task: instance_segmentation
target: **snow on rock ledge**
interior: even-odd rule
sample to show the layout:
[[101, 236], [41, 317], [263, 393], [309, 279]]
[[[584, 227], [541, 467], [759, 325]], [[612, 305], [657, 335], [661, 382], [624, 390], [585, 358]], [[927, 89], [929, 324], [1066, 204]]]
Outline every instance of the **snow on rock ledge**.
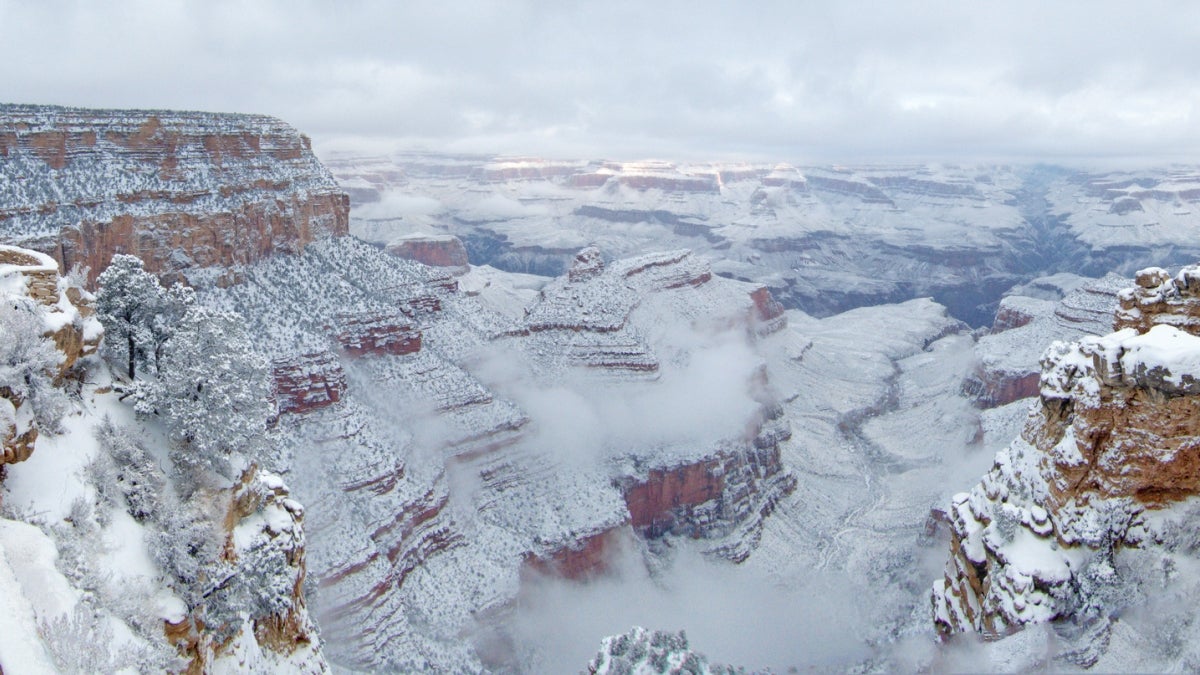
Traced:
[[1142, 547], [1169, 539], [1161, 528], [1184, 500], [1200, 495], [1200, 302], [1191, 292], [1200, 270], [1192, 266], [1173, 279], [1157, 268], [1138, 273], [1137, 288], [1121, 291], [1115, 332], [1103, 337], [1088, 336], [1074, 343], [1054, 342], [1043, 355], [1039, 406], [1031, 415], [1022, 436], [998, 454], [991, 470], [972, 491], [955, 496], [950, 510], [951, 552], [944, 580], [935, 583], [932, 598], [934, 623], [943, 634], [969, 630], [1000, 636], [1029, 623], [1077, 617], [1104, 610], [1094, 601], [1099, 579], [1111, 579], [1125, 549]]

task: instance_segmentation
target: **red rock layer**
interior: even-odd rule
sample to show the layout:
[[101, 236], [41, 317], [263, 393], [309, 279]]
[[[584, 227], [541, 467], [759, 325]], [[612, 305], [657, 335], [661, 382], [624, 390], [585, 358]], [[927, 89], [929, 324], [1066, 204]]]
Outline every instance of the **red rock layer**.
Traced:
[[291, 361], [278, 361], [272, 364], [272, 374], [275, 398], [280, 413], [305, 413], [337, 403], [345, 392], [346, 384], [344, 371], [334, 355], [327, 352], [300, 355]]
[[1036, 371], [1022, 373], [978, 367], [963, 384], [963, 392], [971, 398], [977, 406], [987, 409], [1002, 406], [1015, 401], [1038, 395], [1041, 373]]
[[422, 263], [434, 267], [466, 268], [469, 264], [466, 250], [461, 240], [456, 237], [447, 236], [424, 238], [407, 238], [394, 242], [386, 247], [385, 251], [394, 256]]
[[[738, 525], [767, 515], [780, 497], [789, 493], [796, 486], [794, 477], [784, 472], [777, 443], [764, 442], [755, 444], [764, 446], [722, 451], [708, 457], [650, 470], [645, 478], [628, 479], [623, 489], [631, 526], [643, 537], [656, 538], [669, 533], [697, 538], [724, 535]], [[750, 552], [738, 550], [732, 557], [740, 560]]]
[[1019, 308], [1011, 305], [1002, 303], [997, 311], [992, 328], [992, 333], [998, 333], [1029, 324], [1035, 318], [1030, 314], [1023, 311]]
[[543, 555], [526, 554], [523, 563], [524, 567], [523, 574], [533, 573], [577, 581], [583, 581], [609, 573], [614, 558], [628, 535], [625, 525], [621, 525], [588, 535]]
[[[77, 264], [90, 268], [90, 283], [105, 269], [115, 253], [128, 253], [143, 258], [147, 270], [169, 278], [179, 278], [185, 268], [229, 268], [250, 264], [276, 253], [298, 253], [309, 243], [320, 237], [346, 234], [348, 230], [349, 199], [343, 194], [309, 195], [290, 194], [280, 189], [281, 194], [269, 194], [260, 201], [238, 205], [228, 211], [193, 213], [182, 211], [149, 215], [122, 214], [105, 221], [82, 221], [74, 228], [63, 230], [57, 238], [35, 247], [53, 256], [67, 269]], [[128, 203], [157, 199], [152, 195], [139, 195]], [[236, 273], [228, 272], [221, 279], [225, 283], [236, 281]], [[185, 258], [188, 262], [184, 267], [178, 263]]]
[[350, 356], [375, 355], [402, 355], [418, 352], [421, 348], [422, 335], [420, 331], [410, 324], [400, 323], [394, 315], [362, 314], [364, 315], [347, 315], [340, 318], [336, 325], [330, 328], [339, 344]]
[[634, 484], [625, 490], [625, 499], [632, 525], [653, 537], [671, 530], [678, 520], [688, 517], [690, 509], [721, 496], [724, 486], [724, 474], [716, 470], [720, 465], [719, 459], [711, 458], [692, 463], [682, 464], [671, 468], [651, 470], [645, 480]]

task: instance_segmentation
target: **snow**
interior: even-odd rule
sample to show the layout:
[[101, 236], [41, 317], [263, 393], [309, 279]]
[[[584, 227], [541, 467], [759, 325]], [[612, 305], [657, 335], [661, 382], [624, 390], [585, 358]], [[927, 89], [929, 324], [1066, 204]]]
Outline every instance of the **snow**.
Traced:
[[35, 450], [29, 459], [11, 468], [3, 486], [6, 504], [21, 512], [26, 512], [47, 522], [59, 522], [66, 518], [74, 501], [80, 498], [91, 500], [92, 490], [83, 479], [83, 469], [96, 454], [98, 447], [92, 429], [107, 413], [116, 421], [132, 422], [132, 409], [120, 403], [115, 393], [92, 395], [90, 405], [82, 407], [67, 415], [63, 421], [63, 434], [54, 434], [43, 431], [36, 442]]
[[58, 556], [57, 550], [53, 542], [35, 526], [13, 520], [0, 520], [0, 544], [4, 546], [5, 555], [13, 575], [22, 588], [26, 590], [39, 621], [51, 619], [71, 611], [77, 600], [78, 594], [57, 570], [56, 563]]
[[57, 262], [50, 256], [40, 252], [16, 246], [6, 245], [0, 245], [0, 255], [7, 254], [33, 258], [33, 262], [29, 264], [14, 264], [10, 263], [0, 264], [0, 277], [7, 277], [15, 274], [19, 275], [30, 272], [51, 272], [55, 273], [59, 271]]
[[1052, 582], [1060, 582], [1068, 580], [1072, 574], [1067, 560], [1061, 552], [1051, 547], [1047, 539], [1032, 532], [1023, 527], [1017, 527], [1012, 542], [1004, 544], [998, 549], [1014, 570]]
[[181, 599], [172, 593], [163, 589], [154, 597], [156, 615], [165, 621], [174, 624], [180, 624], [187, 616], [187, 606]]
[[1124, 373], [1163, 372], [1165, 381], [1178, 387], [1185, 386], [1185, 378], [1194, 382], [1200, 375], [1200, 338], [1168, 325], [1155, 325], [1146, 334], [1120, 339], [1120, 347], [1124, 350], [1120, 357], [1121, 368]]
[[[17, 578], [16, 571], [24, 566], [26, 574], [40, 570], [28, 570], [27, 565], [46, 561], [36, 560], [36, 550], [32, 554], [27, 549], [32, 540], [34, 549], [45, 548], [35, 537], [41, 533], [31, 526], [13, 521], [0, 520], [0, 671], [11, 673], [53, 674], [58, 673], [38, 634], [38, 616], [30, 597], [40, 600], [43, 593], [37, 586], [31, 587]], [[53, 571], [53, 559], [48, 570]], [[50, 592], [63, 590], [50, 588]], [[18, 559], [14, 566], [13, 557]]]
[[110, 507], [109, 525], [101, 531], [100, 539], [102, 543], [100, 556], [103, 568], [111, 571], [112, 575], [111, 584], [118, 587], [124, 584], [153, 584], [161, 573], [151, 556], [145, 540], [146, 529], [130, 516], [124, 508]]

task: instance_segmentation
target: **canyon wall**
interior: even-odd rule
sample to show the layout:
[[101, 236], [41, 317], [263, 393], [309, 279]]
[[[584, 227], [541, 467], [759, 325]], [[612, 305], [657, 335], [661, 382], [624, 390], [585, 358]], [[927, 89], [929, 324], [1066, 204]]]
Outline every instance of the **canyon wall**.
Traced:
[[115, 253], [135, 254], [144, 260], [147, 269], [168, 279], [230, 283], [241, 268], [278, 252], [296, 253], [313, 240], [347, 233], [349, 200], [311, 151], [309, 139], [278, 119], [255, 115], [126, 110], [91, 110], [50, 106], [0, 105], [0, 233], [5, 241], [41, 251], [55, 258], [64, 271], [78, 265], [88, 268], [93, 282]]

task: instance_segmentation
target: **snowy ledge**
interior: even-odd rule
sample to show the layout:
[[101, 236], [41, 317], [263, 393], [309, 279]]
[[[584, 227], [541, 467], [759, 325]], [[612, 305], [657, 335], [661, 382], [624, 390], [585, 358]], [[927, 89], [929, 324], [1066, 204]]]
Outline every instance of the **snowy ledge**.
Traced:
[[20, 247], [8, 245], [0, 245], [0, 277], [16, 273], [26, 274], [33, 272], [49, 272], [57, 274], [58, 270], [58, 264], [53, 258], [40, 252]]

